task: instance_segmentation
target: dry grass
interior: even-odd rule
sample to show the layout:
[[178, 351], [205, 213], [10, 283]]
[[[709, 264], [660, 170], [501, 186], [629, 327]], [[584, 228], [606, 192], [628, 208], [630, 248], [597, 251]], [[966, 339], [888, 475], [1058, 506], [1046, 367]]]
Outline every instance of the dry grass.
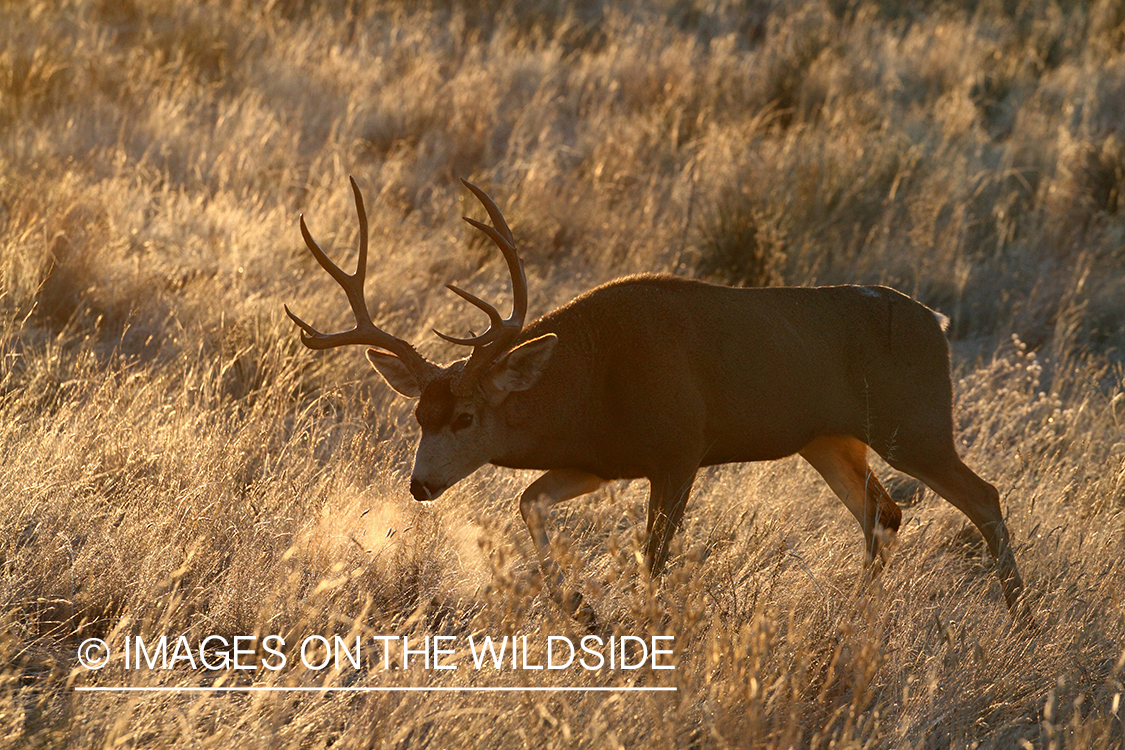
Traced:
[[[896, 3], [873, 0], [611, 3], [497, 0], [473, 8], [445, 2], [143, 2], [132, 0], [33, 1], [0, 5], [0, 745], [16, 746], [587, 747], [1121, 747], [1125, 714], [1125, 340], [1125, 20], [1120, 0]], [[635, 570], [645, 487], [623, 484], [554, 513], [565, 559], [610, 634], [674, 633], [678, 668], [639, 679], [680, 688], [676, 694], [107, 695], [72, 692], [73, 685], [211, 685], [215, 672], [77, 672], [76, 645], [85, 637], [265, 634], [577, 634], [538, 590], [536, 564], [513, 500], [530, 476], [486, 468], [429, 508], [408, 501], [405, 479], [416, 433], [409, 406], [371, 377], [358, 352], [307, 353], [280, 309], [285, 301], [325, 328], [344, 322], [345, 302], [304, 251], [294, 223], [299, 211], [338, 256], [355, 240], [347, 174], [366, 188], [374, 249], [369, 287], [377, 319], [442, 361], [455, 355], [427, 331], [463, 328], [463, 308], [440, 289], [449, 280], [497, 295], [506, 287], [501, 263], [457, 218], [474, 207], [454, 179], [466, 175], [492, 190], [522, 242], [536, 312], [623, 272], [658, 270], [758, 283], [888, 282], [952, 316], [960, 438], [968, 462], [1000, 488], [1042, 630], [1014, 631], [980, 539], [952, 507], [891, 477], [910, 509], [891, 568], [873, 585], [861, 577], [861, 534], [821, 480], [798, 460], [723, 468], [700, 477], [671, 571], [651, 590]], [[620, 685], [634, 675], [346, 670], [328, 675], [291, 670], [252, 676], [262, 685]]]

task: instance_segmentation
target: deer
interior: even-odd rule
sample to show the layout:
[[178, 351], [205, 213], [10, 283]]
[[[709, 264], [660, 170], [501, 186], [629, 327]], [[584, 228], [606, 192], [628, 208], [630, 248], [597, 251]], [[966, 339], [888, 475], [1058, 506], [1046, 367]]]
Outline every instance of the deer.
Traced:
[[652, 581], [661, 575], [699, 469], [722, 464], [775, 460], [798, 454], [814, 468], [860, 524], [865, 539], [865, 566], [877, 575], [900, 526], [903, 513], [868, 465], [869, 449], [895, 469], [921, 481], [962, 512], [981, 533], [992, 555], [1007, 606], [1015, 617], [1023, 588], [997, 489], [964, 464], [955, 447], [950, 353], [946, 317], [890, 287], [849, 285], [814, 287], [729, 287], [671, 275], [643, 274], [608, 281], [526, 325], [528, 284], [512, 232], [495, 202], [479, 186], [461, 180], [485, 208], [493, 224], [462, 217], [494, 243], [508, 266], [513, 296], [512, 313], [504, 319], [492, 304], [450, 283], [446, 288], [488, 316], [489, 328], [479, 335], [458, 337], [435, 331], [445, 342], [471, 348], [468, 356], [443, 366], [428, 361], [409, 343], [375, 326], [364, 293], [369, 230], [361, 191], [354, 178], [350, 180], [359, 222], [358, 269], [349, 275], [327, 257], [300, 216], [301, 237], [321, 267], [344, 289], [356, 326], [338, 333], [321, 333], [284, 306], [309, 350], [363, 344], [369, 362], [395, 392], [418, 401], [414, 414], [421, 431], [408, 487], [415, 500], [431, 502], [485, 464], [544, 472], [521, 493], [517, 506], [531, 536], [549, 597], [570, 617], [593, 623], [595, 614], [578, 590], [567, 591], [545, 527], [550, 508], [618, 480], [649, 480], [644, 563]]

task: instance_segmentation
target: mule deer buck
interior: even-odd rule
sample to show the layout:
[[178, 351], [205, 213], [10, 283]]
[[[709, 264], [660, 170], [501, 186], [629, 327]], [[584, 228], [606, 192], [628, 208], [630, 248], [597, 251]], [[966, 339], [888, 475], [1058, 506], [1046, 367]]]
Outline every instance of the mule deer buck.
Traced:
[[901, 512], [867, 464], [869, 446], [895, 468], [922, 481], [963, 512], [981, 532], [996, 560], [1003, 593], [1013, 613], [1023, 587], [995, 488], [963, 464], [954, 446], [950, 362], [944, 316], [892, 289], [879, 286], [840, 286], [816, 288], [731, 288], [670, 276], [640, 275], [607, 282], [526, 326], [527, 284], [514, 239], [498, 207], [482, 189], [462, 180], [486, 208], [493, 226], [465, 217], [496, 244], [507, 263], [514, 294], [513, 313], [504, 319], [491, 304], [453, 285], [447, 288], [487, 314], [491, 325], [483, 334], [462, 339], [438, 333], [445, 341], [473, 348], [470, 356], [442, 367], [425, 360], [411, 344], [374, 326], [363, 292], [368, 248], [367, 220], [360, 190], [351, 180], [360, 228], [357, 272], [347, 275], [325, 255], [300, 218], [302, 236], [317, 261], [344, 289], [356, 320], [354, 329], [324, 335], [285, 308], [311, 350], [362, 343], [373, 366], [397, 393], [419, 399], [415, 414], [422, 431], [409, 486], [414, 499], [429, 502], [485, 464], [546, 471], [521, 494], [519, 508], [529, 530], [552, 598], [569, 614], [587, 620], [593, 613], [578, 592], [564, 593], [562, 572], [553, 558], [545, 523], [549, 507], [595, 490], [610, 480], [644, 478], [650, 481], [645, 559], [652, 577], [665, 566], [670, 541], [681, 522], [697, 470], [717, 464], [778, 459], [798, 453], [817, 470], [863, 528], [868, 562], [878, 566], [901, 521]]

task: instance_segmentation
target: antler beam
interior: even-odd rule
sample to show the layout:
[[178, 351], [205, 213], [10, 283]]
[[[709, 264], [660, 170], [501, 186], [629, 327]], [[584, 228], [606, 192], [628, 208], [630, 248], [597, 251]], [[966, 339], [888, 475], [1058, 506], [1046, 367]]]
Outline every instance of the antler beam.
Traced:
[[357, 324], [349, 331], [327, 334], [319, 331], [292, 312], [286, 304], [285, 312], [301, 329], [301, 341], [308, 348], [318, 350], [347, 345], [364, 345], [376, 347], [394, 354], [408, 366], [421, 384], [428, 381], [438, 368], [421, 356], [411, 344], [384, 331], [374, 324], [367, 307], [364, 292], [368, 250], [368, 223], [361, 192], [354, 178], [350, 178], [360, 227], [359, 248], [356, 271], [352, 274], [346, 273], [329, 258], [310, 234], [302, 214], [300, 218], [300, 228], [307, 247], [324, 270], [343, 288], [352, 309]]
[[527, 310], [527, 281], [515, 244], [513, 235], [501, 212], [493, 200], [480, 188], [462, 178], [462, 183], [481, 201], [493, 223], [494, 227], [468, 217], [462, 217], [465, 221], [485, 234], [497, 245], [506, 260], [512, 284], [513, 296], [512, 314], [506, 319], [502, 318], [494, 306], [474, 295], [454, 285], [446, 285], [450, 290], [487, 314], [490, 321], [489, 328], [481, 335], [463, 338], [454, 337], [435, 330], [436, 334], [450, 343], [475, 347], [460, 382], [458, 390], [466, 390], [480, 372], [490, 364], [517, 339], [523, 328]]

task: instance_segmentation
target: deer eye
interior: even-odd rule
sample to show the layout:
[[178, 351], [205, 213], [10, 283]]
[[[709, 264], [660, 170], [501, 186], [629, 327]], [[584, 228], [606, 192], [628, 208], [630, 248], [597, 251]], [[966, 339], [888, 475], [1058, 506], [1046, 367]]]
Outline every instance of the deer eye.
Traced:
[[455, 431], [466, 428], [472, 425], [473, 419], [473, 414], [465, 412], [460, 414], [455, 417], [452, 423], [452, 427]]

